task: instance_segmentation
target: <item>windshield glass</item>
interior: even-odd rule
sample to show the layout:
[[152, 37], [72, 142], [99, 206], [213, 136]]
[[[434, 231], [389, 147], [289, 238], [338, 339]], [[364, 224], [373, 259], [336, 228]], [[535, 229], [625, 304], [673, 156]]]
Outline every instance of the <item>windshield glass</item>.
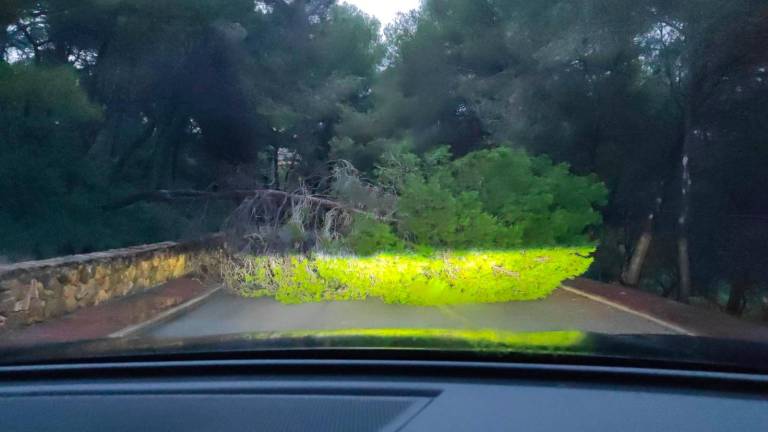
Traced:
[[[476, 352], [567, 351], [580, 354], [722, 362], [738, 349], [740, 365], [756, 367], [768, 335], [768, 3], [763, 0], [346, 0], [3, 0], [0, 11], [0, 364], [22, 352], [39, 352], [39, 360], [95, 355], [109, 346], [123, 354], [186, 345], [210, 352], [240, 346], [255, 352], [264, 347], [403, 347]], [[45, 349], [65, 342], [68, 350]], [[68, 344], [98, 339], [98, 345]]]

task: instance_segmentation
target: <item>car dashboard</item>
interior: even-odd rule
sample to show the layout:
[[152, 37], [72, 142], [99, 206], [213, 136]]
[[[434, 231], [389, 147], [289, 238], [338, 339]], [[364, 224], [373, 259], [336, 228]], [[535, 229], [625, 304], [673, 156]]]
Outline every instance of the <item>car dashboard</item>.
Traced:
[[13, 431], [319, 431], [665, 431], [764, 431], [768, 422], [768, 379], [763, 375], [617, 367], [486, 362], [321, 359], [309, 360], [271, 359], [242, 359], [151, 362], [75, 363], [70, 364], [14, 366], [0, 369], [0, 431]]

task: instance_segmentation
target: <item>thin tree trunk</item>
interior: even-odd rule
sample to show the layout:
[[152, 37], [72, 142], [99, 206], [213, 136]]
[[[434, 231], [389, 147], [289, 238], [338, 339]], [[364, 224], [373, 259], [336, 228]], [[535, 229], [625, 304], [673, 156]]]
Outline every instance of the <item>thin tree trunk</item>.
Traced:
[[654, 215], [651, 214], [644, 224], [642, 233], [637, 242], [629, 262], [628, 266], [622, 274], [621, 281], [624, 285], [631, 286], [637, 286], [640, 280], [640, 276], [653, 239], [653, 221]]
[[160, 129], [162, 131], [159, 135], [156, 145], [154, 157], [154, 163], [152, 177], [153, 188], [157, 190], [162, 189], [170, 182], [172, 176], [174, 152], [179, 140], [182, 139], [184, 117], [174, 114], [166, 126]]
[[763, 295], [761, 299], [761, 304], [763, 317], [763, 321], [768, 322], [768, 295]]
[[147, 142], [156, 134], [156, 123], [152, 120], [142, 134], [126, 148], [125, 152], [119, 157], [112, 170], [111, 179], [114, 181], [119, 177], [127, 163], [134, 154]]
[[150, 170], [150, 184], [152, 189], [162, 189], [164, 185], [164, 180], [165, 176], [163, 171], [168, 168], [165, 165], [167, 158], [166, 154], [168, 153], [170, 144], [169, 139], [170, 134], [169, 130], [172, 126], [174, 120], [171, 120], [170, 124], [158, 127], [158, 136], [154, 143], [155, 147], [152, 154], [152, 162]]
[[179, 158], [184, 143], [185, 145], [185, 125], [188, 120], [186, 118], [182, 118], [179, 123], [172, 138], [171, 150], [169, 155], [170, 175], [170, 180], [171, 184], [175, 183], [177, 178]]
[[106, 114], [106, 120], [104, 124], [96, 134], [87, 152], [88, 159], [105, 160], [111, 160], [113, 156], [115, 146], [115, 142], [117, 138], [120, 118], [122, 115], [109, 109]]
[[679, 276], [680, 280], [679, 283], [678, 300], [684, 303], [688, 303], [691, 295], [691, 279], [688, 238], [684, 235], [681, 235], [678, 240], [678, 254]]
[[662, 182], [660, 193], [656, 200], [655, 208], [648, 216], [643, 225], [643, 231], [635, 246], [627, 268], [622, 272], [621, 281], [624, 285], [636, 287], [639, 283], [643, 267], [653, 240], [655, 221], [661, 210], [663, 200], [662, 196], [664, 187]]
[[748, 278], [744, 275], [740, 275], [735, 278], [730, 290], [730, 293], [728, 303], [725, 310], [730, 314], [739, 316], [743, 313], [745, 306], [745, 297], [750, 284]]
[[275, 145], [273, 154], [272, 163], [272, 187], [277, 190], [281, 189], [280, 185], [279, 170], [279, 146]]
[[54, 51], [54, 56], [56, 60], [57, 64], [67, 64], [69, 61], [70, 51], [69, 47], [64, 44], [60, 42], [55, 44]]
[[688, 234], [688, 227], [690, 207], [690, 199], [692, 183], [690, 169], [690, 159], [689, 154], [692, 135], [690, 116], [686, 114], [685, 129], [685, 138], [683, 142], [681, 176], [681, 191], [680, 214], [678, 220], [678, 250], [679, 282], [678, 300], [687, 304], [691, 294], [691, 277]]

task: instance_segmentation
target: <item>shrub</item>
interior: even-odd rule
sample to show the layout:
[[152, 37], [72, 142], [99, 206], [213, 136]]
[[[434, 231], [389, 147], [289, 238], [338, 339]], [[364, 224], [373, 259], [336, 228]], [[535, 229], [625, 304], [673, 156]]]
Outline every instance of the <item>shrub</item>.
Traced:
[[429, 306], [456, 304], [506, 302], [542, 299], [552, 293], [562, 281], [584, 273], [591, 263], [593, 248], [586, 247], [507, 251], [488, 251], [438, 252], [429, 256], [413, 254], [383, 254], [367, 257], [351, 257], [320, 255], [315, 257], [297, 256], [251, 256], [229, 265], [224, 274], [228, 285], [246, 297], [274, 296], [278, 301], [290, 304], [310, 302], [359, 300], [378, 297], [387, 303]]
[[533, 157], [520, 150], [505, 147], [474, 152], [462, 158], [450, 162], [442, 150], [425, 156], [418, 167], [414, 168], [414, 155], [389, 156], [383, 160], [379, 170], [380, 181], [398, 186], [400, 198], [398, 213], [400, 235], [415, 243], [448, 248], [508, 248], [531, 247], [571, 244], [582, 244], [588, 241], [587, 231], [601, 222], [601, 217], [596, 208], [605, 203], [608, 190], [593, 176], [578, 176], [571, 173], [569, 166], [553, 164], [547, 157]]
[[346, 238], [346, 242], [354, 253], [364, 256], [384, 252], [400, 251], [404, 249], [404, 243], [394, 234], [390, 225], [372, 219], [364, 216], [355, 217], [350, 234]]
[[399, 203], [398, 217], [400, 222], [398, 228], [401, 235], [416, 244], [459, 249], [503, 247], [513, 242], [508, 241], [513, 234], [509, 232], [491, 215], [483, 211], [477, 192], [472, 191], [457, 193], [448, 190], [434, 179], [425, 181], [417, 178], [413, 178], [407, 182]]

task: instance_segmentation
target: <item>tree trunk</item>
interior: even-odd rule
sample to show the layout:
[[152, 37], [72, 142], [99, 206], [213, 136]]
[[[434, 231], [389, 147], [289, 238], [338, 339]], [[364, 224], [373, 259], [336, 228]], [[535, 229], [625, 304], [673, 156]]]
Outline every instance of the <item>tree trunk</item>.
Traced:
[[118, 159], [114, 166], [110, 177], [113, 182], [117, 180], [130, 159], [145, 143], [151, 140], [156, 133], [156, 123], [152, 120], [142, 134], [126, 148], [124, 152]]
[[679, 275], [678, 300], [684, 303], [688, 303], [691, 295], [691, 279], [689, 253], [688, 239], [686, 235], [681, 235], [678, 240], [678, 257]]
[[690, 116], [686, 114], [685, 129], [685, 137], [683, 141], [681, 175], [681, 191], [680, 214], [678, 220], [678, 250], [679, 282], [678, 300], [684, 303], [688, 303], [692, 288], [691, 285], [691, 277], [688, 234], [688, 223], [690, 208], [690, 199], [692, 182], [690, 171], [690, 145], [693, 131], [691, 127]]
[[730, 291], [729, 299], [725, 310], [730, 314], [739, 316], [743, 313], [745, 306], [745, 297], [750, 285], [748, 278], [744, 274], [734, 278]]
[[272, 168], [271, 166], [272, 171], [271, 175], [272, 179], [271, 180], [272, 182], [271, 187], [276, 190], [281, 190], [280, 184], [279, 171], [279, 146], [275, 144], [272, 159]]
[[622, 284], [634, 287], [638, 285], [640, 280], [640, 276], [653, 239], [653, 224], [654, 214], [651, 213], [644, 224], [643, 231], [635, 247], [628, 266], [622, 274], [621, 279]]
[[763, 295], [761, 298], [761, 305], [762, 309], [763, 321], [768, 322], [768, 295]]
[[655, 207], [644, 221], [642, 234], [637, 242], [627, 268], [622, 272], [621, 281], [624, 285], [635, 287], [639, 284], [643, 267], [652, 243], [655, 220], [662, 210], [664, 188], [665, 183], [663, 180], [660, 185], [659, 194], [655, 202]]
[[111, 161], [114, 155], [115, 143], [117, 139], [119, 132], [120, 123], [122, 115], [121, 113], [108, 110], [105, 121], [103, 125], [96, 134], [96, 136], [87, 152], [87, 157], [92, 160], [107, 161]]
[[162, 189], [171, 182], [174, 161], [173, 160], [177, 153], [176, 148], [179, 144], [179, 140], [183, 139], [183, 133], [184, 117], [179, 115], [173, 115], [168, 123], [165, 127], [160, 129], [159, 138], [156, 143], [153, 166], [152, 180], [153, 188], [157, 190]]
[[171, 144], [170, 140], [171, 134], [168, 130], [172, 127], [170, 125], [159, 128], [158, 137], [155, 141], [155, 146], [152, 157], [152, 162], [150, 174], [151, 184], [151, 189], [163, 189], [165, 183], [167, 167], [166, 163], [169, 158], [168, 155], [170, 151]]
[[60, 42], [55, 44], [54, 49], [54, 57], [57, 65], [66, 65], [69, 61], [70, 51], [69, 47], [64, 44]]

